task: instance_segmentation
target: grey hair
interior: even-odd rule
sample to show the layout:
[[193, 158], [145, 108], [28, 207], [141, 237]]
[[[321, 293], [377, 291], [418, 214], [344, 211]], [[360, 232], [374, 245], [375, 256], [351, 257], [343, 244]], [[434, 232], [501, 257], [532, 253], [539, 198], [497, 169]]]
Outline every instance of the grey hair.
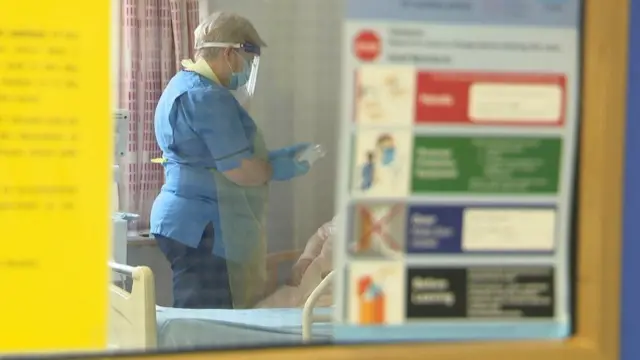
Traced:
[[237, 14], [228, 12], [217, 12], [210, 15], [198, 25], [194, 32], [196, 50], [195, 55], [196, 59], [210, 60], [218, 56], [219, 53], [225, 49], [221, 48], [206, 48], [198, 49], [199, 45], [206, 42], [214, 42], [243, 43], [247, 42], [260, 47], [266, 47], [266, 43], [262, 39], [255, 28], [249, 20]]

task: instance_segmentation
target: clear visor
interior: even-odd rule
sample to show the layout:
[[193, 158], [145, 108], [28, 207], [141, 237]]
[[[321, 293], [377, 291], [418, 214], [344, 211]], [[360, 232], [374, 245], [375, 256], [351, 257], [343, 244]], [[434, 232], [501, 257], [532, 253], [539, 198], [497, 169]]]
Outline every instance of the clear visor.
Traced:
[[257, 76], [259, 64], [259, 57], [255, 57], [252, 61], [249, 62], [251, 69], [250, 75], [247, 83], [235, 90], [231, 90], [231, 92], [239, 103], [248, 111], [250, 110], [251, 101], [255, 92], [257, 80]]
[[261, 51], [260, 47], [249, 43], [242, 43], [208, 42], [195, 45], [196, 50], [206, 48], [231, 48], [238, 49], [241, 55], [248, 62], [250, 69], [250, 74], [247, 83], [235, 91], [236, 98], [244, 105], [245, 102], [248, 102], [255, 92], [260, 61], [260, 57]]
[[251, 98], [255, 92], [255, 89], [257, 81], [258, 69], [259, 71], [260, 57], [255, 55], [252, 60], [248, 62], [251, 69], [249, 78], [246, 84], [242, 87], [244, 92]]

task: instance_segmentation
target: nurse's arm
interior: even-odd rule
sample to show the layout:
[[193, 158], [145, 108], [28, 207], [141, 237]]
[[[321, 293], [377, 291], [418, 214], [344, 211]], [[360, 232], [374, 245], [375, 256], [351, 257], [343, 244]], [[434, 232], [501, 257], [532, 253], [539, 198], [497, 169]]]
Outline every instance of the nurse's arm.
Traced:
[[270, 164], [266, 161], [255, 157], [252, 151], [252, 145], [245, 133], [240, 117], [236, 101], [231, 93], [214, 89], [197, 89], [186, 93], [181, 99], [182, 108], [194, 131], [205, 143], [216, 164], [216, 169], [231, 181], [241, 186], [259, 186], [268, 182], [271, 178], [272, 172]]

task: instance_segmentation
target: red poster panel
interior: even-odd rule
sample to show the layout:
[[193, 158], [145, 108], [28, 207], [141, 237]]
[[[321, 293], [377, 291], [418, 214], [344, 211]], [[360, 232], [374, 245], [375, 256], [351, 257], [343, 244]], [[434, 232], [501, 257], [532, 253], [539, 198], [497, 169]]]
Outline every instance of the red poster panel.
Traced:
[[456, 124], [542, 126], [562, 126], [565, 120], [566, 98], [566, 77], [561, 74], [490, 73], [430, 72], [418, 72], [415, 115], [417, 124], [433, 123]]

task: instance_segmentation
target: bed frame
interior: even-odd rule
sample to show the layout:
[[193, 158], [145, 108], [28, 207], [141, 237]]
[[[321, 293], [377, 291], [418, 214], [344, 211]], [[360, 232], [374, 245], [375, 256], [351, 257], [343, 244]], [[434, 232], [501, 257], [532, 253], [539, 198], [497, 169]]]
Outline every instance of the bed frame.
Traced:
[[[109, 349], [118, 350], [151, 350], [157, 348], [157, 330], [156, 307], [155, 285], [153, 273], [149, 267], [143, 266], [134, 267], [113, 262], [108, 262], [109, 267], [115, 272], [132, 280], [130, 292], [126, 291], [126, 287], [115, 284], [109, 284], [109, 322], [108, 343]], [[333, 271], [317, 286], [306, 301], [302, 311], [302, 342], [310, 342], [312, 338], [312, 323], [317, 322], [331, 322], [331, 316], [313, 315], [313, 309], [319, 298], [331, 283], [333, 276]], [[281, 263], [297, 259], [300, 253], [296, 251], [273, 254], [269, 256], [267, 263], [269, 278], [267, 285], [267, 293], [274, 292], [278, 285], [278, 267]]]
[[109, 262], [109, 266], [113, 271], [131, 278], [132, 280], [131, 293], [114, 284], [109, 284], [109, 315], [108, 348], [115, 350], [142, 350], [155, 349], [157, 345], [157, 331], [155, 285], [153, 273], [150, 268], [142, 266], [135, 267]]
[[312, 292], [304, 304], [302, 315], [302, 339], [304, 343], [310, 343], [312, 340], [312, 323], [324, 323], [333, 321], [331, 315], [317, 315], [312, 312], [316, 304], [320, 297], [331, 284], [335, 273], [331, 271]]

